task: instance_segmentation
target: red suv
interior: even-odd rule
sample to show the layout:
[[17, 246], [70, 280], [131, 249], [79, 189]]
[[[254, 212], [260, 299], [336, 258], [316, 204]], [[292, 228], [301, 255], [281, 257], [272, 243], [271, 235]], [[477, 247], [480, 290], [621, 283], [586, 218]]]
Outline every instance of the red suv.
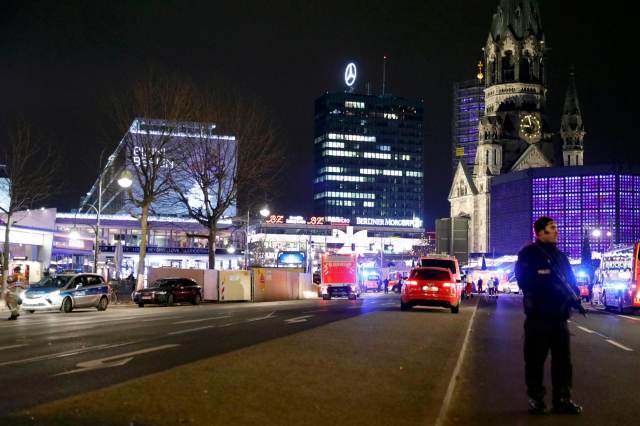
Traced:
[[461, 296], [460, 286], [457, 285], [455, 278], [449, 268], [425, 267], [421, 267], [413, 269], [407, 281], [405, 281], [401, 294], [401, 310], [405, 311], [416, 305], [431, 306], [436, 306], [450, 308], [452, 313], [457, 314], [459, 311]]

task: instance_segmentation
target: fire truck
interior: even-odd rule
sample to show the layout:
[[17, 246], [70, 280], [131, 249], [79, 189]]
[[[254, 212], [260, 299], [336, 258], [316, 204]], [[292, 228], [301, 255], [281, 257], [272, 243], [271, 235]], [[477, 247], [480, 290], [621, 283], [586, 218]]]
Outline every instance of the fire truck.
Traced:
[[359, 296], [359, 289], [357, 283], [357, 260], [355, 254], [327, 254], [322, 255], [321, 262], [321, 283], [320, 287], [323, 300], [329, 300], [333, 297], [347, 297], [354, 300]]
[[629, 310], [635, 310], [640, 309], [640, 242], [634, 243], [633, 250], [620, 250], [604, 254], [599, 273], [602, 281], [602, 287], [600, 297], [601, 304], [608, 310], [615, 310], [619, 313], [623, 313]]

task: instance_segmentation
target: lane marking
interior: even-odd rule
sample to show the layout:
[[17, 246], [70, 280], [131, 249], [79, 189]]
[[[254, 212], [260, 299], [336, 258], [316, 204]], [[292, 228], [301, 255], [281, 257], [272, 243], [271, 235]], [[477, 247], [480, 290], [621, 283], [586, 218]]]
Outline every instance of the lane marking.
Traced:
[[595, 333], [594, 331], [584, 327], [577, 325], [577, 329], [578, 328], [590, 334], [594, 334]]
[[231, 317], [231, 315], [226, 315], [224, 316], [213, 317], [201, 318], [202, 319], [185, 320], [172, 323], [174, 324], [184, 324], [200, 322], [213, 320], [227, 318]]
[[206, 326], [195, 328], [189, 329], [176, 331], [174, 332], [170, 332], [166, 335], [177, 335], [182, 334], [189, 333], [206, 329], [214, 328], [216, 326], [212, 325], [208, 325], [210, 326]]
[[274, 315], [276, 311], [273, 311], [267, 315], [263, 317], [251, 318], [247, 319], [246, 322], [251, 322], [269, 319], [275, 317], [275, 315]]
[[445, 418], [452, 400], [454, 390], [459, 375], [469, 339], [470, 334], [478, 307], [478, 303], [476, 303], [471, 317], [467, 329], [463, 344], [461, 349], [452, 375], [439, 413], [434, 425], [437, 426], [441, 426], [444, 424]]
[[637, 318], [624, 315], [617, 315], [620, 317], [625, 318], [636, 321], [640, 321], [640, 318]]
[[15, 345], [0, 347], [0, 351], [3, 350], [7, 350], [21, 347], [28, 346], [25, 344], [18, 344], [20, 345]]
[[166, 344], [168, 345], [163, 345], [117, 355], [83, 362], [76, 364], [77, 369], [64, 372], [53, 375], [52, 377], [71, 374], [98, 369], [122, 366], [131, 361], [137, 355], [153, 352], [176, 347], [180, 345], [177, 344]]
[[306, 322], [308, 318], [310, 318], [314, 316], [315, 315], [307, 315], [303, 316], [300, 316], [283, 321], [289, 324], [299, 323], [302, 322]]
[[26, 358], [10, 361], [0, 363], [0, 367], [12, 365], [23, 364], [45, 360], [67, 357], [89, 352], [113, 348], [127, 345], [131, 344], [136, 343], [135, 341], [118, 344], [110, 345], [104, 344], [65, 352], [36, 356], [37, 357]]
[[632, 352], [634, 350], [632, 349], [627, 347], [613, 340], [609, 339], [605, 339], [607, 342], [617, 347], [626, 351]]

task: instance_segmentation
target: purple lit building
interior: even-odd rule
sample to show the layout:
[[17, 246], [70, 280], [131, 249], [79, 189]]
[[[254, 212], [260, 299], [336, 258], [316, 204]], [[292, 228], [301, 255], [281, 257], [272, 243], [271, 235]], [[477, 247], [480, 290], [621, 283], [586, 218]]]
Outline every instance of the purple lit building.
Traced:
[[[630, 244], [640, 240], [640, 166], [606, 165], [572, 167], [536, 168], [494, 177], [491, 184], [491, 194], [492, 200], [490, 234], [490, 247], [497, 255], [517, 253], [524, 244], [533, 239], [532, 223], [539, 216], [546, 215], [555, 219], [560, 233], [559, 248], [576, 259], [580, 256], [583, 233], [588, 231], [592, 252], [604, 252], [613, 244]], [[601, 230], [601, 236], [597, 238], [591, 235], [594, 229]]]
[[480, 81], [476, 79], [460, 82], [454, 84], [453, 97], [452, 134], [452, 169], [455, 173], [458, 161], [463, 160], [472, 171], [474, 165], [479, 135], [479, 130], [478, 128], [479, 120], [484, 114], [485, 105], [484, 98], [484, 84]]

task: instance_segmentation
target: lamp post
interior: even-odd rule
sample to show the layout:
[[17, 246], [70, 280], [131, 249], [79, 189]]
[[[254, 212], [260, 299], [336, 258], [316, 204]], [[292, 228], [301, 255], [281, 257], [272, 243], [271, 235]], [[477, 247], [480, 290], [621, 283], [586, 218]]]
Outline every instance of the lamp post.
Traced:
[[[248, 235], [250, 220], [250, 209], [247, 210], [247, 215], [245, 227], [245, 248], [244, 257], [245, 269], [249, 271], [249, 248]], [[268, 207], [264, 206], [259, 212], [262, 217], [265, 218], [270, 215], [270, 211]]]
[[[96, 213], [95, 239], [94, 244], [94, 257], [93, 272], [97, 274], [97, 268], [99, 249], [99, 237], [101, 221], [102, 203], [103, 187], [104, 169], [99, 176], [98, 185], [98, 204], [97, 208], [91, 204], [87, 204], [86, 206], [93, 209]], [[128, 189], [133, 183], [131, 172], [125, 169], [117, 180], [119, 186], [124, 189]], [[114, 159], [111, 156], [106, 166], [109, 167]]]

